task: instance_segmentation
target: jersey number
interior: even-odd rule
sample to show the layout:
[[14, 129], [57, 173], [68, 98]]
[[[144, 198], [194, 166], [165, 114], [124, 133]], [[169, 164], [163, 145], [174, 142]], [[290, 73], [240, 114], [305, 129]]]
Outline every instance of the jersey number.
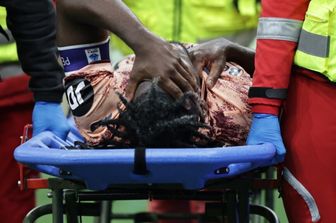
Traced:
[[83, 81], [79, 83], [75, 89], [73, 88], [75, 87], [71, 86], [67, 89], [67, 96], [70, 108], [72, 109], [70, 110], [74, 110], [83, 103], [84, 103], [84, 101], [81, 94], [81, 90], [85, 87], [85, 85], [84, 81]]

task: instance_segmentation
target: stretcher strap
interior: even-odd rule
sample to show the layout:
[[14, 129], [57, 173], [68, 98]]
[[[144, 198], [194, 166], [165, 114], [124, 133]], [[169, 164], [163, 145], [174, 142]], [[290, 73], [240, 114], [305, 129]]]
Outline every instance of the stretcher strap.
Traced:
[[296, 177], [291, 173], [289, 169], [285, 167], [283, 170], [283, 177], [288, 183], [302, 198], [305, 202], [309, 210], [311, 217], [311, 222], [316, 223], [314, 222], [319, 222], [320, 218], [321, 218], [317, 204], [313, 196], [312, 195]]
[[139, 175], [144, 175], [148, 174], [149, 171], [148, 171], [146, 163], [146, 148], [144, 147], [136, 147], [134, 151], [134, 164], [133, 173]]

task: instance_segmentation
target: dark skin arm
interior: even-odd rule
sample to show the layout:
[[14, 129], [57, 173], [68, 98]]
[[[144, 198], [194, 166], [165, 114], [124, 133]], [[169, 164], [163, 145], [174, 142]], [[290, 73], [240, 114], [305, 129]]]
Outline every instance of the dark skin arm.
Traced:
[[132, 98], [139, 83], [145, 80], [150, 80], [154, 78], [158, 78], [159, 86], [175, 98], [180, 97], [185, 91], [197, 91], [196, 74], [192, 66], [184, 61], [181, 57], [182, 50], [173, 46], [150, 32], [145, 28], [125, 5], [121, 0], [97, 0], [93, 1], [87, 0], [58, 0], [57, 3], [58, 22], [57, 27], [57, 41], [59, 46], [97, 42], [105, 40], [108, 36], [108, 31], [112, 32], [118, 36], [135, 51], [136, 57], [127, 88], [127, 98]]
[[209, 75], [206, 81], [207, 87], [211, 88], [215, 85], [221, 73], [224, 68], [227, 61], [235, 62], [241, 66], [251, 75], [253, 74], [254, 70], [254, 60], [255, 52], [248, 48], [239, 45], [223, 38], [217, 39], [202, 43], [194, 47], [189, 50], [190, 57], [195, 67], [198, 74], [200, 75], [203, 69], [206, 68], [210, 69]]

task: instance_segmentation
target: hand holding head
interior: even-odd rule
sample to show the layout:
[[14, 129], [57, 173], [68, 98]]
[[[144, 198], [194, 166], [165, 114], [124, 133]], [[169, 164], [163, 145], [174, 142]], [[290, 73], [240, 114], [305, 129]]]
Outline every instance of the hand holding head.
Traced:
[[189, 50], [190, 56], [199, 77], [205, 68], [206, 68], [210, 71], [206, 83], [209, 88], [213, 87], [217, 81], [226, 64], [230, 50], [230, 48], [233, 43], [225, 39], [217, 39], [202, 43], [193, 47]]
[[205, 68], [209, 70], [209, 74], [206, 83], [208, 88], [212, 88], [216, 83], [226, 65], [226, 62], [234, 62], [238, 64], [244, 68], [250, 75], [254, 73], [254, 57], [255, 53], [252, 50], [232, 42], [224, 38], [220, 38], [199, 44], [189, 49], [190, 59], [191, 59], [199, 76]]
[[156, 77], [158, 80], [158, 85], [170, 95], [176, 99], [182, 96], [186, 92], [190, 91], [194, 92], [198, 90], [197, 76], [192, 64], [190, 61], [186, 51], [180, 46], [167, 43], [160, 39], [160, 40], [148, 43], [143, 49], [136, 52], [136, 57], [127, 88], [127, 99], [133, 98], [133, 97], [138, 84], [145, 80], [152, 80]]

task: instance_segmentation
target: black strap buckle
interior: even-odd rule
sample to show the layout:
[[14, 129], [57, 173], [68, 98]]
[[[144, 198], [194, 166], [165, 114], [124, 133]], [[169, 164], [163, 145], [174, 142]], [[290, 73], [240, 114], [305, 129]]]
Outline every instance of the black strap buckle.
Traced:
[[134, 150], [134, 164], [133, 173], [139, 175], [147, 175], [149, 172], [147, 168], [146, 161], [146, 148], [144, 147], [136, 147]]
[[248, 94], [248, 97], [251, 98], [256, 98], [254, 97], [261, 98], [280, 99], [285, 99], [287, 96], [287, 89], [285, 88], [278, 88], [260, 87], [250, 87]]

